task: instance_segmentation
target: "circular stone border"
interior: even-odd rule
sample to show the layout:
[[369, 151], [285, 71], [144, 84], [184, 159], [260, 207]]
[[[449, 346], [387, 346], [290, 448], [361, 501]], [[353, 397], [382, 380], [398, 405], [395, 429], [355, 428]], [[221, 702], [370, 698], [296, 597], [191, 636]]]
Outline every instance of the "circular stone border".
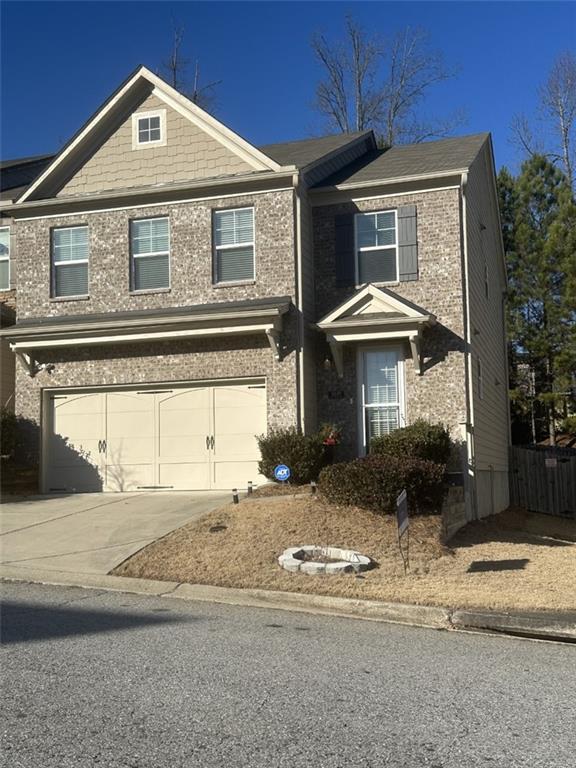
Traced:
[[[323, 574], [338, 574], [359, 572], [367, 570], [373, 566], [373, 560], [357, 551], [332, 547], [322, 547], [315, 545], [305, 545], [298, 547], [292, 547], [285, 550], [278, 558], [279, 565], [287, 571], [305, 573], [310, 575]], [[302, 559], [307, 555], [330, 558], [336, 562], [324, 563], [311, 560], [306, 561]]]

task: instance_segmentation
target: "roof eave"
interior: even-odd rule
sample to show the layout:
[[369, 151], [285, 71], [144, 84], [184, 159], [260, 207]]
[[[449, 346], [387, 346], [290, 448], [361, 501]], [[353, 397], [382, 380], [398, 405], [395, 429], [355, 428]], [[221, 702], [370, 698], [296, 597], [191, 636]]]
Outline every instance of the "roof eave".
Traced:
[[313, 188], [309, 191], [314, 194], [338, 191], [348, 191], [366, 188], [372, 188], [376, 186], [385, 186], [403, 183], [408, 183], [422, 181], [428, 181], [436, 179], [443, 179], [460, 176], [468, 171], [468, 168], [459, 168], [453, 170], [423, 174], [408, 175], [382, 179], [376, 179], [358, 182], [345, 183]]
[[90, 195], [45, 198], [40, 200], [16, 201], [10, 200], [9, 204], [1, 206], [2, 211], [11, 214], [24, 211], [57, 207], [64, 207], [81, 204], [85, 206], [105, 204], [125, 200], [131, 198], [150, 197], [179, 192], [217, 189], [227, 186], [254, 184], [275, 180], [279, 182], [289, 180], [292, 187], [297, 169], [293, 166], [287, 166], [278, 171], [270, 171], [254, 172], [233, 176], [214, 179], [202, 179], [163, 185], [116, 190]]

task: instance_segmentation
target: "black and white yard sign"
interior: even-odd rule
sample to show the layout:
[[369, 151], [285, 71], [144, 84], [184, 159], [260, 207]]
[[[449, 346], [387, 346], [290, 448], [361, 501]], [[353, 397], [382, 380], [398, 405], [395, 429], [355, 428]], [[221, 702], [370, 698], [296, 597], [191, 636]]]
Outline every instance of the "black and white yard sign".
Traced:
[[[405, 574], [409, 565], [409, 521], [407, 497], [407, 493], [405, 489], [397, 496], [396, 505], [396, 513], [398, 528], [398, 543], [403, 562]], [[406, 541], [406, 555], [405, 557], [402, 547], [402, 538], [405, 533], [407, 534]]]

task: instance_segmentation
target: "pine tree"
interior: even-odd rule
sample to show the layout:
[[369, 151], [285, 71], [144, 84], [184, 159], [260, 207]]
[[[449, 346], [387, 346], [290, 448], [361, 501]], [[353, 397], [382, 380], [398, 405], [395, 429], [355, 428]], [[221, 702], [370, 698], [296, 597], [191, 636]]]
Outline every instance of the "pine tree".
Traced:
[[566, 176], [543, 156], [535, 155], [524, 163], [519, 177], [515, 181], [505, 169], [498, 175], [509, 282], [509, 311], [508, 322], [513, 362], [513, 381], [520, 365], [527, 365], [533, 378], [537, 408], [545, 411], [549, 440], [554, 444], [556, 417], [564, 414], [571, 397], [572, 377], [576, 362], [576, 308], [573, 300], [576, 235], [576, 208]]

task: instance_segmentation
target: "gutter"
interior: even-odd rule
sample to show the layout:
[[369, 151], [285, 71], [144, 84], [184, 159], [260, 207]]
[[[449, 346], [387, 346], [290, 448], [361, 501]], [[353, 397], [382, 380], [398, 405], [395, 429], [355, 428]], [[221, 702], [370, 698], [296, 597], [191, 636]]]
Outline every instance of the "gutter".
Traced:
[[294, 230], [296, 258], [295, 266], [297, 294], [296, 299], [298, 336], [297, 363], [297, 383], [298, 387], [297, 406], [297, 417], [299, 429], [305, 433], [304, 403], [305, 399], [304, 354], [305, 331], [304, 322], [303, 298], [302, 263], [302, 225], [301, 218], [302, 214], [301, 197], [301, 182], [299, 172], [295, 172], [292, 177], [295, 197], [295, 223]]
[[461, 235], [463, 268], [464, 330], [465, 351], [466, 403], [467, 418], [466, 429], [467, 457], [467, 478], [470, 485], [470, 500], [473, 519], [478, 519], [475, 483], [475, 460], [474, 427], [473, 369], [470, 306], [470, 294], [468, 260], [467, 215], [467, 201], [466, 194], [468, 179], [467, 171], [462, 173], [460, 188], [461, 214]]
[[294, 166], [288, 166], [279, 171], [252, 172], [231, 177], [229, 176], [216, 179], [204, 179], [173, 184], [162, 184], [150, 187], [137, 187], [126, 190], [113, 190], [99, 195], [52, 198], [14, 203], [3, 206], [1, 210], [13, 216], [19, 212], [39, 210], [41, 212], [47, 208], [55, 207], [59, 208], [73, 205], [88, 206], [88, 207], [102, 203], [110, 204], [116, 200], [124, 200], [133, 197], [146, 198], [158, 195], [198, 190], [207, 190], [218, 189], [225, 186], [254, 183], [259, 184], [263, 181], [275, 180], [291, 182], [294, 175]]
[[374, 179], [366, 181], [337, 184], [331, 186], [321, 187], [315, 187], [309, 191], [313, 193], [323, 193], [337, 191], [344, 191], [390, 185], [402, 183], [409, 183], [419, 181], [424, 181], [454, 177], [466, 175], [469, 170], [466, 168], [447, 171], [396, 177], [385, 179]]

